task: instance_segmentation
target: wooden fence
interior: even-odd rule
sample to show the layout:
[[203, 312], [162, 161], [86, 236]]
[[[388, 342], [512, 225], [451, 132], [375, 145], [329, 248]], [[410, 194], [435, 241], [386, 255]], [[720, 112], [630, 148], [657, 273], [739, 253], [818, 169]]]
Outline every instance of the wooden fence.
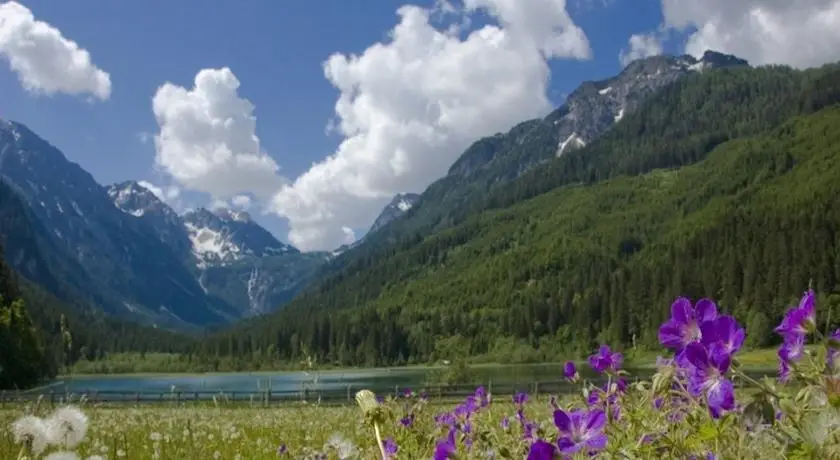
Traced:
[[[152, 404], [157, 403], [182, 404], [203, 402], [222, 405], [235, 403], [266, 406], [285, 403], [319, 403], [329, 405], [355, 404], [355, 393], [362, 389], [369, 389], [381, 397], [391, 396], [397, 398], [404, 398], [407, 392], [423, 396], [433, 401], [443, 401], [460, 400], [475, 393], [477, 387], [482, 386], [497, 399], [501, 397], [507, 399], [517, 393], [526, 392], [533, 397], [543, 395], [554, 395], [561, 396], [579, 392], [581, 386], [565, 380], [524, 383], [497, 383], [426, 386], [411, 388], [397, 386], [385, 387], [381, 384], [361, 385], [347, 385], [342, 388], [321, 389], [304, 386], [295, 390], [283, 390], [261, 389], [250, 391], [211, 390], [185, 391], [175, 389], [167, 392], [94, 390], [70, 392], [50, 390], [0, 391], [0, 409], [16, 404], [39, 401], [52, 405], [76, 402], [118, 404]], [[747, 382], [739, 379], [735, 384], [736, 388], [745, 388]], [[641, 380], [639, 377], [626, 379], [628, 384]], [[606, 379], [591, 382], [602, 386], [606, 383]]]
[[39, 400], [45, 403], [58, 404], [83, 400], [89, 403], [124, 403], [129, 404], [210, 402], [221, 404], [249, 402], [253, 404], [268, 405], [275, 403], [294, 402], [319, 402], [329, 404], [353, 404], [356, 391], [366, 388], [372, 390], [380, 397], [391, 396], [399, 398], [412, 391], [417, 395], [423, 395], [431, 400], [445, 400], [462, 399], [474, 393], [478, 386], [484, 386], [486, 390], [497, 398], [501, 396], [509, 397], [520, 392], [526, 392], [533, 396], [549, 394], [556, 395], [564, 395], [579, 391], [580, 386], [564, 381], [544, 381], [528, 383], [513, 383], [495, 384], [491, 381], [484, 384], [425, 386], [421, 388], [402, 388], [398, 386], [387, 388], [374, 384], [365, 386], [357, 385], [347, 385], [343, 388], [331, 389], [303, 388], [295, 390], [278, 391], [269, 389], [249, 391], [210, 390], [190, 391], [175, 390], [164, 392], [98, 390], [68, 392], [51, 390], [9, 391], [0, 392], [0, 407]]

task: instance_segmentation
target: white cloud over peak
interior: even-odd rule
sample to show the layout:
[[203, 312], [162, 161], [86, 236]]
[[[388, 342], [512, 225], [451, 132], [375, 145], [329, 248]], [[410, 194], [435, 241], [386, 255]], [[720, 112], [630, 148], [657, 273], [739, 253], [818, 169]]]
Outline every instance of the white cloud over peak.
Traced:
[[231, 204], [235, 207], [246, 211], [250, 208], [252, 204], [252, 199], [247, 195], [236, 195], [231, 200]]
[[154, 185], [150, 182], [143, 180], [138, 180], [137, 184], [148, 190], [160, 200], [169, 203], [176, 199], [180, 196], [180, 189], [176, 186], [167, 186], [163, 187]]
[[279, 174], [279, 165], [261, 149], [260, 141], [256, 134], [256, 118], [253, 114], [254, 105], [238, 95], [239, 81], [229, 68], [200, 70], [196, 75], [193, 89], [188, 89], [168, 82], [159, 87], [153, 98], [153, 111], [160, 130], [155, 136], [156, 166], [171, 176], [183, 186], [192, 190], [210, 194], [213, 198], [223, 200], [248, 191], [260, 199], [267, 199], [286, 182]]
[[662, 0], [664, 26], [679, 30], [692, 30], [684, 47], [687, 53], [698, 56], [708, 49], [729, 53], [747, 59], [754, 65], [771, 64], [785, 64], [800, 68], [813, 66], [840, 59], [840, 0]]
[[661, 39], [654, 33], [648, 33], [646, 34], [635, 34], [630, 37], [629, 42], [630, 50], [621, 50], [619, 54], [619, 61], [624, 68], [633, 61], [639, 59], [659, 55], [663, 53], [663, 48]]
[[33, 93], [49, 95], [60, 93], [75, 95], [90, 94], [101, 100], [109, 99], [111, 90], [110, 75], [93, 64], [89, 52], [79, 47], [75, 42], [64, 37], [60, 31], [46, 22], [36, 20], [29, 9], [17, 2], [11, 1], [0, 5], [0, 54], [8, 60], [10, 68], [16, 73], [24, 89]]
[[448, 168], [470, 143], [481, 137], [506, 130], [521, 121], [547, 113], [551, 106], [546, 96], [549, 73], [547, 58], [590, 58], [591, 52], [585, 33], [573, 23], [566, 10], [565, 0], [465, 0], [461, 11], [442, 1], [434, 12], [466, 15], [481, 8], [498, 21], [499, 25], [487, 25], [462, 37], [457, 28], [439, 29], [430, 18], [431, 10], [406, 5], [398, 9], [399, 22], [390, 33], [390, 41], [373, 44], [360, 55], [333, 54], [324, 64], [324, 75], [341, 92], [335, 107], [337, 118], [334, 127], [344, 138], [335, 152], [283, 188], [272, 199], [272, 210], [290, 221], [289, 240], [302, 249], [332, 249], [348, 241], [348, 229], [368, 227], [386, 202], [397, 192], [420, 191], [445, 174]]

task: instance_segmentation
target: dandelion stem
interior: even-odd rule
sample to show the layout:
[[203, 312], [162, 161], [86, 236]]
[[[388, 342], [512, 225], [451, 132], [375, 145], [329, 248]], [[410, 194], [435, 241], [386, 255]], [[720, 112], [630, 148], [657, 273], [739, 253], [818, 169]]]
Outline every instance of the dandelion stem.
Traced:
[[377, 444], [379, 448], [383, 460], [387, 460], [387, 457], [382, 439], [378, 422], [374, 422], [374, 427]]

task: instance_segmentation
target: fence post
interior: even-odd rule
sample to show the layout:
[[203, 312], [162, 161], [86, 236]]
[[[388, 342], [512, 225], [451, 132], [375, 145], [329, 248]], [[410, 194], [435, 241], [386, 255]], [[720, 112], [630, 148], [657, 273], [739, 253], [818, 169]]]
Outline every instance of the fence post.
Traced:
[[397, 399], [399, 398], [399, 386], [397, 385], [395, 385], [394, 390], [394, 398]]
[[352, 401], [351, 396], [351, 386], [353, 385], [348, 384], [346, 388], [347, 401], [348, 403]]

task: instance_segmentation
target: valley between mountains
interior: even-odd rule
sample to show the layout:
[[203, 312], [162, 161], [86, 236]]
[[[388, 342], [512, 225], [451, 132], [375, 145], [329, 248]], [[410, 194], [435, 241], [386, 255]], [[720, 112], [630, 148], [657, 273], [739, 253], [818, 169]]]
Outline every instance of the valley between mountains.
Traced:
[[699, 60], [689, 56], [659, 56], [636, 60], [611, 79], [584, 82], [558, 108], [542, 118], [524, 121], [505, 132], [476, 140], [441, 178], [422, 191], [407, 191], [394, 197], [360, 240], [328, 252], [304, 252], [277, 239], [245, 211], [197, 208], [180, 214], [135, 180], [105, 186], [26, 126], [10, 120], [0, 121], [0, 238], [4, 252], [2, 300], [24, 299], [17, 316], [27, 318], [9, 329], [26, 360], [3, 364], [24, 377], [3, 384], [26, 385], [80, 361], [93, 362], [118, 352], [163, 352], [185, 357], [185, 367], [196, 370], [272, 368], [309, 357], [339, 365], [391, 365], [435, 361], [444, 356], [526, 362], [586, 353], [597, 343], [608, 342], [641, 348], [658, 343], [654, 333], [676, 295], [712, 296], [749, 323], [750, 346], [768, 346], [771, 327], [808, 282], [840, 314], [840, 217], [835, 202], [840, 190], [840, 65], [801, 70], [780, 66], [753, 67], [738, 57], [707, 51]]

